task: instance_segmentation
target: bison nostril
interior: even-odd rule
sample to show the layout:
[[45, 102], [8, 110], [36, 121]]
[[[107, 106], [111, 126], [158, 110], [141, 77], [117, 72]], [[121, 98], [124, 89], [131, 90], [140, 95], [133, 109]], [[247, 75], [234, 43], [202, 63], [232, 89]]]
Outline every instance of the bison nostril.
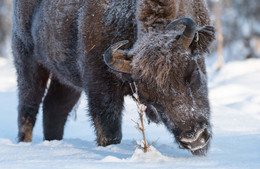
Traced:
[[203, 148], [207, 145], [209, 141], [210, 135], [207, 129], [205, 127], [204, 129], [197, 131], [197, 133], [193, 136], [195, 137], [189, 138], [184, 138], [186, 137], [181, 138], [180, 142], [182, 146], [184, 146], [186, 148], [190, 149], [191, 151], [195, 151]]

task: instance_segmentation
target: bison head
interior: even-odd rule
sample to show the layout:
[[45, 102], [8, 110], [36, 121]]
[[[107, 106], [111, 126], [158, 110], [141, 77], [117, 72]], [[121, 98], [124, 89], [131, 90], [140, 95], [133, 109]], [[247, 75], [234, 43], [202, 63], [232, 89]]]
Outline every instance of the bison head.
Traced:
[[[150, 31], [141, 35], [138, 40], [130, 51], [119, 50], [119, 48], [127, 43], [127, 41], [121, 41], [112, 46], [105, 52], [104, 57], [105, 62], [110, 68], [116, 72], [121, 72], [126, 76], [130, 75], [132, 80], [137, 84], [141, 102], [148, 106], [146, 113], [148, 119], [156, 123], [163, 122], [171, 133], [173, 133], [180, 146], [189, 149], [194, 155], [204, 155], [207, 151], [211, 137], [210, 112], [210, 108], [208, 98], [207, 80], [205, 67], [205, 63], [203, 55], [214, 38], [214, 28], [209, 26], [198, 28], [193, 20], [189, 18], [182, 18], [172, 22], [162, 30]], [[174, 29], [177, 26], [186, 26], [183, 32], [181, 28]]]

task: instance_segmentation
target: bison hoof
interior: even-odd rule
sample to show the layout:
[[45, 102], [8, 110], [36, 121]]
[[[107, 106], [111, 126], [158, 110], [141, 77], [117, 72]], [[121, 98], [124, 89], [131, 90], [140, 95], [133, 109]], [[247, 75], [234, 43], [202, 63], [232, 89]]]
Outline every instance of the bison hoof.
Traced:
[[183, 146], [191, 151], [193, 155], [199, 155], [201, 156], [206, 155], [206, 154], [208, 147], [210, 139], [211, 136], [206, 128], [200, 130], [199, 129], [193, 138], [184, 138], [186, 137], [181, 138], [180, 142], [182, 146]]
[[97, 142], [98, 146], [107, 146], [113, 144], [120, 144], [121, 143], [121, 139], [117, 138], [112, 139], [104, 138], [100, 138], [102, 139], [98, 139]]

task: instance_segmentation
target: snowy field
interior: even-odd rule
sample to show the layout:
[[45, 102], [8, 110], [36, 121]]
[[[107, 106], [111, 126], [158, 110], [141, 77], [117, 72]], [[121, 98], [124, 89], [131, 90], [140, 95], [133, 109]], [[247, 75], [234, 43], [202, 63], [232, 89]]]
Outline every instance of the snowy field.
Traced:
[[135, 148], [136, 144], [133, 139], [140, 140], [141, 136], [136, 130], [131, 119], [137, 120], [137, 112], [135, 103], [128, 97], [126, 97], [123, 125], [123, 139], [121, 144], [104, 147], [97, 147], [94, 141], [95, 137], [86, 110], [86, 98], [83, 96], [75, 111], [72, 112], [67, 124], [63, 141], [51, 141], [53, 142], [42, 141], [43, 136], [42, 125], [42, 112], [39, 113], [37, 122], [34, 130], [32, 143], [21, 143], [17, 144], [17, 103], [18, 105], [15, 77], [15, 71], [12, 65], [12, 61], [0, 58], [0, 169], [9, 169], [18, 168], [31, 169], [42, 168], [55, 169], [62, 168], [103, 169], [154, 168], [158, 169], [167, 168], [181, 169], [194, 168], [202, 169], [206, 168], [223, 169], [260, 169], [260, 60], [254, 59], [241, 62], [232, 62], [228, 64], [219, 72], [215, 72], [209, 61], [209, 82], [213, 129], [214, 134], [210, 150], [207, 157], [193, 157], [190, 152], [180, 149], [174, 141], [173, 136], [168, 133], [164, 126], [151, 124], [146, 127], [147, 136], [150, 143], [160, 138], [154, 146], [155, 148], [147, 154], [143, 154], [142, 151]]

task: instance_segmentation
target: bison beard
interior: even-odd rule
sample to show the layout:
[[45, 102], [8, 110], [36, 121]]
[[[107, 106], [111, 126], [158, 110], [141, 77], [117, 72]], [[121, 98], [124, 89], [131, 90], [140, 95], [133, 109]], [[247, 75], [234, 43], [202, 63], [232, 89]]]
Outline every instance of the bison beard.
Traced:
[[[149, 119], [157, 123], [162, 122], [175, 137], [180, 146], [188, 149], [195, 155], [205, 155], [209, 146], [211, 136], [210, 113], [207, 86], [207, 81], [204, 56], [214, 38], [215, 31], [213, 27], [209, 26], [210, 22], [207, 7], [204, 0], [193, 1], [185, 0], [108, 0], [104, 1], [88, 0], [66, 0], [62, 1], [56, 0], [14, 0], [12, 43], [13, 54], [18, 77], [19, 101], [18, 115], [19, 141], [31, 141], [33, 128], [38, 110], [43, 98], [43, 118], [44, 136], [46, 140], [62, 139], [65, 124], [69, 113], [77, 102], [83, 90], [88, 97], [89, 111], [96, 132], [98, 145], [105, 146], [111, 144], [119, 144], [122, 138], [121, 125], [124, 96], [132, 94], [128, 83], [135, 81], [138, 87], [141, 101], [148, 106], [146, 114]], [[52, 80], [44, 98], [48, 79]], [[119, 50], [124, 45], [128, 50]], [[125, 39], [129, 40], [121, 42], [117, 42]]]

